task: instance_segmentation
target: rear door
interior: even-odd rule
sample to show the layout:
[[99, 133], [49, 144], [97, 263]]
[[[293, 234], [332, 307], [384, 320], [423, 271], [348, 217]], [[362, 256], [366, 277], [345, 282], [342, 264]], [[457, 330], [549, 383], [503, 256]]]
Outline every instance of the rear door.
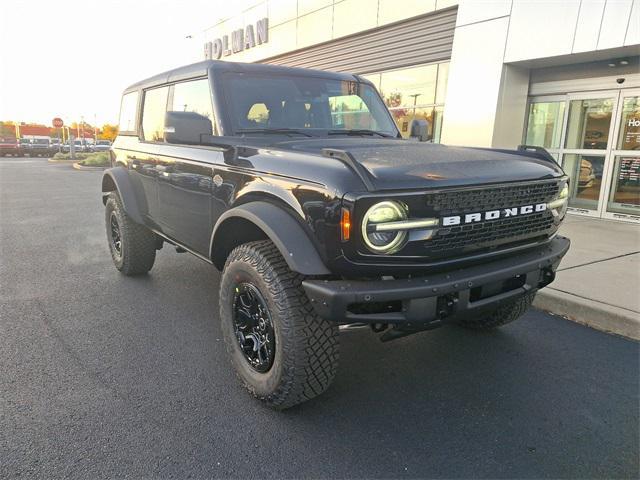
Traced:
[[136, 152], [130, 152], [128, 159], [131, 167], [132, 177], [136, 178], [143, 191], [149, 220], [157, 227], [160, 225], [160, 213], [158, 197], [158, 185], [157, 178], [160, 173], [158, 156], [161, 144], [164, 140], [164, 120], [169, 90], [168, 85], [143, 91], [142, 114], [140, 141]]

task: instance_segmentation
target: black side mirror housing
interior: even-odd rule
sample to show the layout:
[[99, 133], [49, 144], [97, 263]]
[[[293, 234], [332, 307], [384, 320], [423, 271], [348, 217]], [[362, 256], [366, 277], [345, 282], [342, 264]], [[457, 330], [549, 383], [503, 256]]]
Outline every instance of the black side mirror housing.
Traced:
[[210, 119], [197, 113], [193, 112], [168, 111], [165, 113], [164, 132], [166, 142], [171, 143], [196, 145], [201, 143], [201, 139], [203, 135], [211, 135], [212, 130], [212, 123]]
[[417, 138], [420, 142], [424, 142], [430, 140], [428, 132], [428, 127], [429, 125], [427, 120], [421, 119], [415, 119], [411, 121], [410, 132], [410, 136], [413, 138]]

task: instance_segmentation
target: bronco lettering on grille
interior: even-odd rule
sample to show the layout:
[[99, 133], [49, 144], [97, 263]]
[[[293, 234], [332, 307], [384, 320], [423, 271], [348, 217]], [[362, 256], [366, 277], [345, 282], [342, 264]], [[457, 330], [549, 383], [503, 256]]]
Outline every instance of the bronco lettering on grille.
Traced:
[[512, 207], [496, 210], [467, 214], [459, 216], [451, 216], [443, 217], [442, 222], [442, 226], [449, 226], [479, 222], [486, 220], [493, 220], [503, 218], [525, 215], [546, 210], [547, 206], [545, 203], [541, 203], [533, 205], [526, 205], [518, 207]]

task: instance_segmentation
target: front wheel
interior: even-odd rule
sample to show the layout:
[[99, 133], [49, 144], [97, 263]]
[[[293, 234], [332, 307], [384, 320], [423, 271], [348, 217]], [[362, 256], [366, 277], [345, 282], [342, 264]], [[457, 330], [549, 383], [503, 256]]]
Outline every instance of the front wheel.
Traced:
[[124, 210], [119, 195], [115, 192], [110, 192], [105, 207], [105, 220], [107, 237], [112, 258], [117, 269], [125, 275], [132, 276], [147, 273], [154, 264], [156, 252], [156, 234], [144, 226], [134, 222]]
[[477, 330], [491, 330], [515, 321], [525, 313], [531, 305], [536, 293], [530, 293], [516, 299], [504, 303], [491, 312], [482, 314], [477, 316], [458, 320], [458, 324], [466, 328]]
[[269, 241], [258, 241], [241, 245], [233, 250], [228, 258], [222, 275], [219, 298], [221, 327], [231, 362], [244, 385], [254, 396], [272, 408], [285, 409], [310, 399], [322, 393], [329, 387], [336, 373], [339, 355], [338, 326], [317, 316], [301, 285], [303, 276], [291, 271], [275, 246]]

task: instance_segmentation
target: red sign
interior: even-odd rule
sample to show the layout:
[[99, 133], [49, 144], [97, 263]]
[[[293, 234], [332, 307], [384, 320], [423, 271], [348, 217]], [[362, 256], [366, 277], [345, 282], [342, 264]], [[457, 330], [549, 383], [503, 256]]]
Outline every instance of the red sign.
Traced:
[[60, 118], [57, 117], [52, 120], [52, 124], [54, 128], [61, 128], [64, 124], [63, 120]]

